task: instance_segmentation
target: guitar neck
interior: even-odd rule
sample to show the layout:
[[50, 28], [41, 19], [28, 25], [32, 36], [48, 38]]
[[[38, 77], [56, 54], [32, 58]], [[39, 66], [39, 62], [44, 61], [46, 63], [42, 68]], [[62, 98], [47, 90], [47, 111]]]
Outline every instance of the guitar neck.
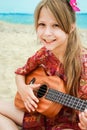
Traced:
[[45, 96], [45, 98], [51, 101], [59, 103], [66, 106], [80, 111], [84, 111], [87, 107], [87, 101], [80, 99], [70, 95], [62, 93], [62, 92], [52, 89], [49, 88]]

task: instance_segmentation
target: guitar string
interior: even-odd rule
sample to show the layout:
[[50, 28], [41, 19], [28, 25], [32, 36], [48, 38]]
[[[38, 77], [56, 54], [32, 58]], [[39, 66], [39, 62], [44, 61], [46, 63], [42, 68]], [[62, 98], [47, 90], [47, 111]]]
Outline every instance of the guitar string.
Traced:
[[[49, 93], [48, 97], [46, 97], [52, 101], [55, 101], [64, 105], [68, 105], [67, 106], [81, 110], [84, 110], [86, 108], [87, 104], [87, 102], [84, 100], [82, 100], [78, 98], [72, 96], [64, 93], [57, 90], [51, 89], [49, 88], [48, 90], [50, 90]], [[39, 98], [44, 97], [42, 96], [46, 95], [47, 92], [48, 94], [47, 87], [46, 85], [42, 85], [37, 91], [37, 96], [39, 96]], [[33, 83], [37, 80], [34, 78], [33, 77], [29, 84], [35, 84]]]
[[[75, 108], [81, 110], [82, 111], [86, 108], [87, 104], [87, 102], [84, 100], [82, 100], [80, 99], [67, 94], [65, 94], [56, 90], [51, 89], [51, 91], [49, 91], [49, 96], [47, 98], [51, 100], [51, 101], [58, 100], [57, 102], [67, 106], [71, 107], [75, 109]], [[42, 88], [39, 92], [39, 97], [43, 97], [46, 93], [45, 92], [47, 91]]]

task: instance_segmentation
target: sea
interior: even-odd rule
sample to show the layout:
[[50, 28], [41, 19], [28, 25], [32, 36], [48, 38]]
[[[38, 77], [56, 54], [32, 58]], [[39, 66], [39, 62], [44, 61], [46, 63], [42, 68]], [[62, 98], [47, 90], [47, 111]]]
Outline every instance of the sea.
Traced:
[[[4, 21], [9, 23], [20, 24], [33, 24], [34, 22], [34, 15], [32, 14], [18, 13], [0, 13], [0, 21]], [[78, 27], [83, 29], [87, 29], [87, 13], [77, 13], [76, 15], [77, 21], [76, 22]]]

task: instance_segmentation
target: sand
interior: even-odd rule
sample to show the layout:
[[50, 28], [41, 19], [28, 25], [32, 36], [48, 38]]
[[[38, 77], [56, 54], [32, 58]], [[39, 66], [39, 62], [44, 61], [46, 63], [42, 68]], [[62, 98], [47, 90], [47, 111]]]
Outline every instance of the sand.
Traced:
[[24, 65], [24, 64], [29, 56], [33, 55], [35, 52], [36, 51], [41, 47], [39, 43], [38, 45], [38, 40], [37, 40], [35, 31], [34, 30], [34, 26], [32, 25], [19, 25], [11, 24], [3, 22], [0, 22], [0, 99], [4, 99], [6, 100], [13, 99], [16, 92], [15, 75], [14, 71], [20, 66]]
[[[7, 23], [3, 22], [0, 21], [0, 99], [7, 100], [15, 99], [14, 98], [15, 94], [17, 90], [15, 82], [15, 75], [14, 71], [20, 66], [24, 65], [24, 64], [29, 56], [33, 55], [41, 46], [38, 42], [35, 31], [34, 26], [34, 25], [12, 24]], [[87, 29], [79, 29], [80, 36], [82, 41], [85, 47], [86, 46], [87, 48]]]

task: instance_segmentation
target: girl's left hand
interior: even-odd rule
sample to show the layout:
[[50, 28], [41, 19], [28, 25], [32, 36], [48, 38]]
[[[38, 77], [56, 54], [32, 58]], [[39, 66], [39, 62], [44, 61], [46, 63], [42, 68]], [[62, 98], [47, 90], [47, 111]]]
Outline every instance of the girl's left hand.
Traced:
[[84, 112], [80, 112], [79, 115], [80, 124], [79, 122], [78, 124], [81, 130], [87, 130], [87, 110], [86, 108]]

